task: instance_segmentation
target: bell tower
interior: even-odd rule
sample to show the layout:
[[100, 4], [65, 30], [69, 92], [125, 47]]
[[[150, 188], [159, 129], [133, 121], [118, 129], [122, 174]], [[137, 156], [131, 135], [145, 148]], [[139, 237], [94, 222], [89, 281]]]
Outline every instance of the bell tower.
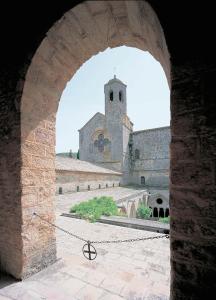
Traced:
[[111, 165], [120, 171], [123, 171], [125, 163], [125, 159], [127, 151], [129, 135], [132, 129], [132, 124], [127, 116], [127, 105], [126, 90], [127, 86], [120, 80], [114, 75], [114, 78], [110, 80], [106, 83], [104, 87], [105, 99], [105, 125], [111, 139], [111, 146], [110, 161]]
[[122, 117], [127, 114], [126, 88], [128, 87], [123, 83], [123, 82], [116, 78], [115, 74], [113, 79], [109, 80], [109, 82], [105, 84], [104, 88], [105, 98], [105, 114], [107, 119], [111, 119], [112, 122], [114, 118], [116, 122], [120, 122], [122, 121]]

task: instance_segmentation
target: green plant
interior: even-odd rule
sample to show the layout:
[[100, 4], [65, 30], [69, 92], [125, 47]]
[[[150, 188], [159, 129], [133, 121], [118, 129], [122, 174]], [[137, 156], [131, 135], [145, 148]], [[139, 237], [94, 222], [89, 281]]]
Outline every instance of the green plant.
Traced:
[[152, 209], [148, 207], [143, 204], [140, 204], [137, 210], [137, 217], [140, 218], [145, 219], [150, 217], [152, 213]]
[[116, 204], [113, 199], [112, 197], [103, 196], [101, 197], [94, 197], [94, 198], [84, 202], [78, 204], [71, 207], [70, 212], [78, 214], [81, 218], [86, 219], [87, 219], [92, 222], [94, 222], [101, 217], [101, 215], [109, 216], [118, 214], [118, 210]]
[[167, 223], [166, 224], [170, 223], [170, 217], [166, 217], [162, 218], [159, 218], [159, 221], [163, 223]]

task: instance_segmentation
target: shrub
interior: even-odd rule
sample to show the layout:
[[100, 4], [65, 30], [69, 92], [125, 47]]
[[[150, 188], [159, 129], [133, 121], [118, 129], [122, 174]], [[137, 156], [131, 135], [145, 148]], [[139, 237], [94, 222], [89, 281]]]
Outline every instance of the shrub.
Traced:
[[84, 219], [88, 219], [89, 221], [94, 222], [101, 217], [101, 215], [109, 216], [118, 214], [118, 210], [116, 204], [113, 199], [112, 197], [103, 196], [101, 197], [93, 197], [95, 198], [89, 200], [73, 206], [70, 210], [71, 213], [75, 213], [79, 215], [80, 217]]
[[145, 219], [150, 217], [152, 213], [152, 209], [148, 207], [143, 204], [140, 204], [137, 210], [137, 217], [140, 218]]
[[159, 221], [163, 223], [167, 223], [166, 224], [170, 223], [170, 217], [166, 217], [162, 218], [159, 218]]

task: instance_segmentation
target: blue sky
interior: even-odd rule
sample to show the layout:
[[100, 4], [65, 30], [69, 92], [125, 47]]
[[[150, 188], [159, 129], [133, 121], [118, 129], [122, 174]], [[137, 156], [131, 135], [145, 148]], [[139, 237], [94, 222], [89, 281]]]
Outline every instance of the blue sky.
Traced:
[[122, 46], [114, 49], [109, 48], [93, 57], [87, 61], [82, 66], [68, 83], [61, 97], [57, 114], [56, 129], [56, 152], [68, 152], [71, 148], [74, 153], [79, 149], [79, 139], [78, 130], [97, 112], [104, 113], [104, 84], [114, 77], [114, 74], [127, 85], [127, 113], [134, 125], [134, 130], [140, 130], [170, 125], [170, 92], [165, 74], [160, 64], [147, 52], [134, 48]]

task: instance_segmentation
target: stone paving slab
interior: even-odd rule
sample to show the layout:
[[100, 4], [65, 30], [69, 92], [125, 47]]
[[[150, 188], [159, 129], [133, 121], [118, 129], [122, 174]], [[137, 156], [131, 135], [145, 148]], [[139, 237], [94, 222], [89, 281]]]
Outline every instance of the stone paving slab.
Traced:
[[[84, 258], [82, 252], [83, 242], [65, 234], [65, 233], [56, 229], [58, 261], [44, 270], [21, 282], [17, 282], [5, 277], [5, 281], [1, 280], [0, 289], [0, 300], [64, 300], [118, 300], [122, 299], [133, 300], [169, 300], [169, 294], [170, 276], [169, 251], [169, 239], [148, 240], [144, 242], [113, 244], [100, 244], [94, 245], [99, 253], [95, 261], [89, 261]], [[154, 236], [161, 234], [123, 227], [119, 227], [100, 223], [92, 223], [82, 220], [61, 217], [58, 208], [56, 221], [58, 225], [69, 231], [82, 236], [87, 239], [97, 240], [106, 239], [112, 240]]]

